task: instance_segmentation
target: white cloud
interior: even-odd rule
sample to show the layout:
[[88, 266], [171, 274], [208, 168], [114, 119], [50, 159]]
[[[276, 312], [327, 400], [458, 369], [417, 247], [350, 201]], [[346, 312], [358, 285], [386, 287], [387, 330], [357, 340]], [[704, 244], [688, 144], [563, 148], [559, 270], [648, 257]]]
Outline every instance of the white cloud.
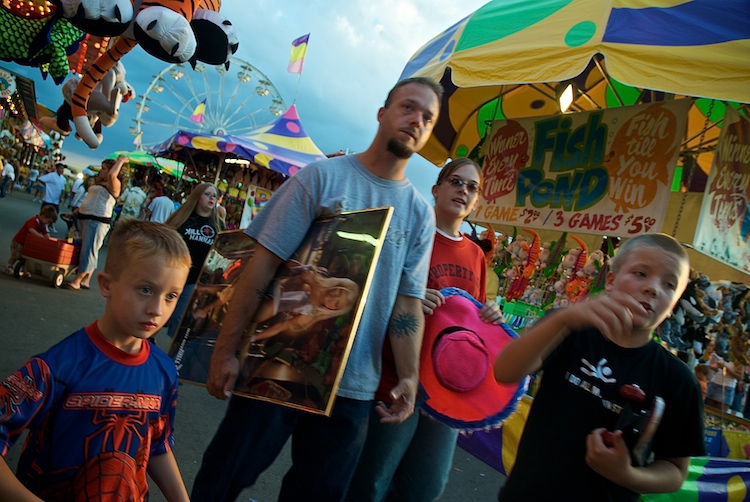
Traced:
[[337, 16], [336, 19], [336, 31], [341, 34], [345, 42], [344, 46], [347, 46], [357, 48], [362, 44], [363, 37], [347, 17]]

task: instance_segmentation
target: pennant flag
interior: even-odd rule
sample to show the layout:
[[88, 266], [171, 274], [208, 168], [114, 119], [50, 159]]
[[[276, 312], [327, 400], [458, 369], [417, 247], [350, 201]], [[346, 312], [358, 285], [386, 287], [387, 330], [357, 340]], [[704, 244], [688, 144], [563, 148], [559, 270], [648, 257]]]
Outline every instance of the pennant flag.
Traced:
[[142, 135], [142, 131], [139, 131], [135, 137], [132, 144], [137, 147], [141, 145]]
[[194, 110], [192, 116], [191, 114], [190, 121], [198, 123], [202, 123], [206, 107], [207, 98], [202, 101], [202, 102], [198, 104]]
[[309, 38], [309, 34], [296, 38], [292, 43], [290, 62], [287, 71], [293, 73], [301, 74], [303, 69], [304, 61]]

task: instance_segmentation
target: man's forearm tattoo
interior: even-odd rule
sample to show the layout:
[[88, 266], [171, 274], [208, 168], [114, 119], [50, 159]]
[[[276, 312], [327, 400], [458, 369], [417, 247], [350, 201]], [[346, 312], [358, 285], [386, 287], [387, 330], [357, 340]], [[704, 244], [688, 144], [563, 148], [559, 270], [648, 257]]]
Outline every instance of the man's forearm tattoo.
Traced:
[[408, 313], [402, 313], [393, 317], [389, 324], [390, 334], [397, 337], [409, 337], [418, 335], [419, 323], [417, 318], [415, 315]]

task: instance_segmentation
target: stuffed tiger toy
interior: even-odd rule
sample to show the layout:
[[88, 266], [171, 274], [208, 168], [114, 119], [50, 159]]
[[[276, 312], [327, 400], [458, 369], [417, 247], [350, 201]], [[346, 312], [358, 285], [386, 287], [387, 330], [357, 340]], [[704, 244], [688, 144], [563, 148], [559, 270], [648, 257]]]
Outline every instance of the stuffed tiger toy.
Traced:
[[[71, 101], [73, 120], [78, 136], [92, 149], [98, 148], [100, 142], [90, 125], [87, 115], [87, 105], [90, 97], [97, 85], [110, 69], [138, 44], [148, 53], [164, 61], [171, 63], [189, 62], [194, 68], [197, 60], [213, 65], [228, 64], [229, 57], [238, 49], [238, 37], [230, 21], [218, 13], [221, 4], [220, 0], [163, 0], [159, 1], [143, 0], [139, 7], [136, 0], [137, 11], [126, 29], [111, 48], [90, 65], [77, 87]], [[98, 34], [122, 25], [122, 21], [127, 19], [127, 8], [123, 5], [124, 0], [62, 0], [64, 16], [75, 25], [79, 22], [88, 25], [97, 18], [93, 13], [100, 14]]]

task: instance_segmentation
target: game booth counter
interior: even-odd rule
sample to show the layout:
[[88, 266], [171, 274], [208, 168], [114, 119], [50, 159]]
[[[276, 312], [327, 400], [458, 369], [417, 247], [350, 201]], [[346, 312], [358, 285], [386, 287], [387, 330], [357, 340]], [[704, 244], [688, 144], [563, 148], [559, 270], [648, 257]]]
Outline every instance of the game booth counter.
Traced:
[[[616, 3], [578, 1], [540, 4], [531, 0], [493, 0], [425, 43], [407, 63], [400, 78], [427, 76], [441, 82], [445, 91], [434, 133], [419, 154], [440, 167], [453, 158], [467, 156], [482, 164], [484, 180], [477, 207], [469, 220], [488, 229], [483, 235], [495, 251], [489, 265], [499, 275], [501, 303], [510, 323], [520, 332], [549, 309], [582, 300], [603, 288], [608, 260], [621, 240], [652, 231], [672, 234], [688, 248], [693, 269], [690, 284], [674, 315], [654, 333], [662, 343], [692, 365], [713, 338], [731, 347], [731, 358], [747, 365], [748, 313], [746, 307], [750, 269], [750, 183], [750, 159], [742, 153], [750, 150], [750, 59], [750, 12], [740, 0], [717, 4], [689, 0], [661, 7], [630, 0]], [[744, 431], [733, 431], [724, 416], [716, 433], [708, 427], [708, 438], [720, 437], [728, 446], [710, 452], [729, 455], [694, 459], [689, 480], [679, 494], [658, 500], [741, 500], [747, 498], [750, 475]], [[502, 472], [510, 471], [524, 421], [524, 405], [501, 428], [460, 437], [460, 445]]]
[[223, 204], [227, 210], [227, 229], [245, 228], [283, 182], [309, 163], [326, 157], [306, 133], [299, 118], [295, 104], [275, 121], [244, 136], [205, 134], [181, 131], [149, 150], [156, 156], [178, 160], [185, 165], [184, 174], [202, 181], [214, 182], [225, 195]]
[[[558, 233], [557, 238], [549, 232], [545, 236], [551, 240], [539, 249], [537, 237], [529, 238], [527, 234], [537, 234], [534, 230], [526, 228], [508, 231], [516, 237], [513, 242], [499, 238], [491, 264], [492, 271], [500, 275], [498, 299], [508, 324], [520, 334], [549, 310], [572, 301], [581, 301], [601, 288], [616, 238]], [[721, 345], [727, 353], [727, 359], [748, 366], [748, 336], [750, 288], [747, 275], [713, 258], [703, 256], [712, 266], [712, 278], [694, 267], [689, 284], [673, 313], [653, 334], [656, 340], [691, 366], [708, 358], [711, 341]], [[731, 494], [739, 500], [750, 494], [750, 420], [705, 406], [705, 440], [708, 457], [692, 459], [688, 480], [674, 498], [650, 496], [643, 500], [728, 500], [725, 495]], [[497, 429], [476, 432], [458, 437], [460, 446], [504, 474], [510, 473], [538, 379], [534, 379], [515, 413]], [[538, 257], [528, 278], [523, 275], [528, 266], [528, 255]], [[700, 254], [689, 249], [691, 255]]]

